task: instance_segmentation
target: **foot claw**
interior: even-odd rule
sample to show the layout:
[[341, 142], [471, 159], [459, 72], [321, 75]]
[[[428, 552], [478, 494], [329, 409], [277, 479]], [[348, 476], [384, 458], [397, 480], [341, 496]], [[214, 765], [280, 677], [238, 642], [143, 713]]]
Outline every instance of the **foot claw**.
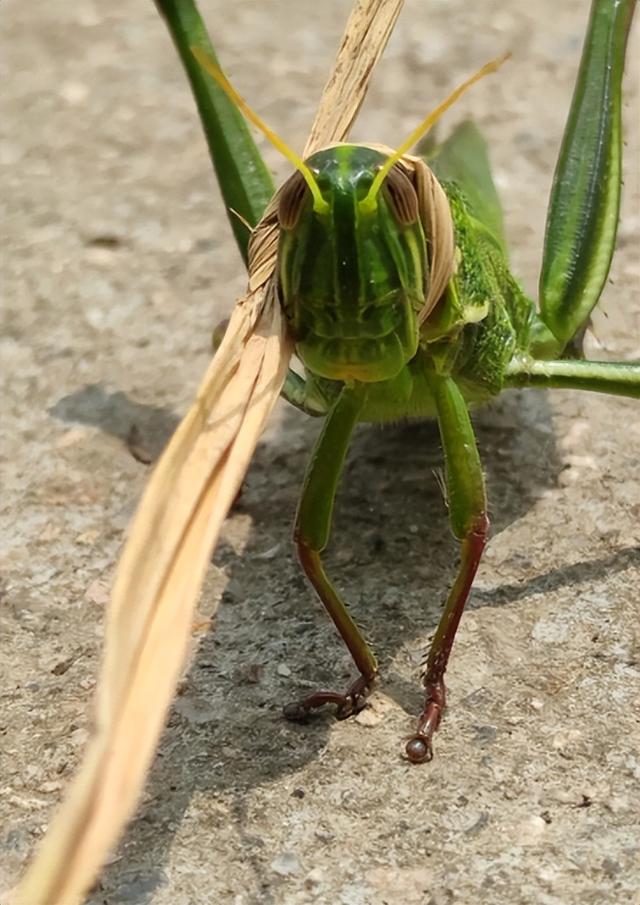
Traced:
[[431, 761], [433, 757], [433, 749], [430, 736], [418, 734], [410, 738], [406, 745], [405, 750], [408, 760], [412, 763], [418, 764]]
[[336, 719], [341, 721], [358, 714], [366, 705], [366, 696], [364, 695], [357, 696], [353, 695], [345, 695], [344, 701], [336, 708]]
[[416, 733], [409, 738], [404, 751], [409, 761], [417, 764], [431, 761], [433, 757], [432, 739], [439, 725], [445, 705], [446, 693], [444, 683], [441, 679], [436, 682], [426, 682], [426, 702], [422, 713], [419, 719]]
[[316, 692], [301, 700], [293, 702], [284, 706], [283, 713], [286, 719], [296, 722], [304, 722], [311, 712], [327, 704], [336, 704], [336, 719], [344, 720], [359, 713], [366, 705], [366, 699], [372, 688], [373, 680], [367, 681], [362, 675], [352, 683], [346, 694], [326, 691]]
[[304, 706], [305, 701], [296, 701], [283, 705], [283, 714], [286, 719], [293, 722], [305, 722], [310, 713], [310, 710]]

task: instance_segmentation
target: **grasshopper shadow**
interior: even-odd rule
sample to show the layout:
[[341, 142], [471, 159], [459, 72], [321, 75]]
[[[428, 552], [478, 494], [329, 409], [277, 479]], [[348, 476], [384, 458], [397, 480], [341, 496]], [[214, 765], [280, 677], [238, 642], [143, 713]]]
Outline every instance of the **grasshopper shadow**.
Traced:
[[138, 403], [121, 391], [110, 391], [101, 384], [90, 384], [60, 399], [47, 411], [51, 416], [65, 423], [73, 423], [97, 428], [129, 445], [138, 438], [142, 441], [150, 462], [156, 460], [180, 421], [169, 408]]
[[[291, 526], [306, 460], [319, 427], [290, 411], [276, 439], [258, 448], [239, 503], [230, 520], [251, 518], [250, 539], [240, 556], [229, 542], [221, 544], [214, 560], [229, 577], [214, 630], [204, 638], [174, 706], [147, 787], [147, 797], [120, 850], [119, 858], [108, 868], [90, 901], [91, 905], [152, 904], [155, 892], [168, 881], [164, 868], [177, 831], [197, 798], [199, 810], [211, 808], [211, 823], [232, 821], [250, 859], [252, 837], [243, 799], [250, 789], [296, 772], [318, 756], [335, 724], [331, 713], [320, 714], [304, 727], [287, 723], [281, 716], [281, 705], [313, 686], [343, 687], [354, 671], [324, 612], [303, 579], [291, 550]], [[436, 426], [428, 422], [384, 427], [364, 425], [356, 433], [339, 493], [327, 566], [379, 654], [385, 691], [416, 713], [420, 699], [417, 666], [414, 686], [389, 671], [390, 662], [403, 643], [432, 633], [454, 573], [457, 546], [450, 534], [441, 489], [434, 475], [442, 466]], [[562, 465], [557, 452], [545, 393], [510, 393], [475, 416], [475, 427], [486, 472], [494, 537], [528, 510], [542, 492], [556, 485]], [[518, 601], [528, 587], [519, 585], [474, 595], [471, 606], [498, 606]], [[580, 567], [594, 571], [603, 563], [586, 563], [532, 581], [566, 584], [576, 580]], [[608, 568], [624, 568], [629, 551], [607, 562]], [[270, 905], [271, 896], [265, 884], [259, 902]], [[256, 878], [262, 881], [264, 868], [254, 861]], [[216, 802], [232, 802], [221, 815]]]

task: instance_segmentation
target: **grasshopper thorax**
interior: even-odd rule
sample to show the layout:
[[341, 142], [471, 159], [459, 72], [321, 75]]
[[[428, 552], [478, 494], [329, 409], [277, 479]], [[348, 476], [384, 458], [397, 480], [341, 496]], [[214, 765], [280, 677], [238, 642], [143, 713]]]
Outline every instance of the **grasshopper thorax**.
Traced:
[[356, 145], [341, 145], [313, 154], [306, 162], [314, 177], [327, 207], [318, 211], [303, 175], [295, 172], [281, 190], [278, 215], [280, 226], [278, 271], [280, 297], [296, 343], [297, 353], [307, 368], [316, 375], [335, 380], [383, 381], [394, 377], [416, 353], [419, 335], [417, 315], [424, 303], [427, 270], [425, 242], [415, 187], [401, 162], [393, 165], [373, 203], [364, 204], [376, 174], [388, 157], [377, 149]]

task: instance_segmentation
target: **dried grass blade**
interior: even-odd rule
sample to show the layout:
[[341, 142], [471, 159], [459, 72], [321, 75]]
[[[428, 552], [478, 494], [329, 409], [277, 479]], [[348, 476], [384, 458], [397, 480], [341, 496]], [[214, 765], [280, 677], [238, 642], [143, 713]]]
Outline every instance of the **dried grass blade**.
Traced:
[[[107, 621], [104, 664], [99, 685], [96, 728], [76, 777], [35, 858], [16, 892], [16, 905], [75, 905], [79, 903], [134, 811], [187, 654], [197, 596], [220, 528], [243, 478], [265, 422], [282, 386], [292, 349], [273, 288], [277, 249], [277, 230], [273, 203], [251, 238], [249, 296], [237, 304], [221, 346], [204, 379], [196, 399], [158, 463], [140, 505], [120, 561]], [[401, 0], [360, 0], [348, 23], [332, 76], [325, 90], [307, 149], [344, 139], [366, 93], [371, 72], [385, 46], [402, 4]]]
[[143, 498], [119, 566], [107, 623], [105, 656], [98, 699], [96, 729], [79, 772], [61, 810], [52, 823], [38, 855], [19, 888], [17, 901], [26, 905], [71, 905], [79, 903], [136, 805], [188, 651], [197, 596], [224, 518], [240, 485], [265, 422], [283, 383], [291, 351], [276, 299], [270, 299], [261, 315], [262, 299], [236, 308], [227, 335], [227, 343], [210, 367], [196, 399], [159, 462]]
[[349, 18], [331, 75], [324, 89], [316, 116], [303, 154], [305, 158], [320, 148], [331, 143], [345, 140], [364, 100], [373, 71], [384, 50], [403, 5], [403, 0], [358, 0]]

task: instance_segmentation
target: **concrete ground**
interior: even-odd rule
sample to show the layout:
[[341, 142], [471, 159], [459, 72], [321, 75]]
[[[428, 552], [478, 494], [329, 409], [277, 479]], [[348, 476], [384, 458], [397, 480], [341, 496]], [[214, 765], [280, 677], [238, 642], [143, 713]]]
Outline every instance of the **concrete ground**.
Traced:
[[[403, 741], [420, 706], [419, 664], [453, 574], [457, 556], [436, 480], [438, 445], [431, 426], [363, 427], [356, 437], [338, 507], [329, 567], [380, 654], [384, 678], [371, 706], [356, 719], [337, 724], [328, 713], [302, 728], [282, 721], [280, 706], [307, 687], [346, 683], [352, 672], [347, 656], [300, 574], [290, 547], [290, 528], [303, 468], [319, 424], [281, 406], [269, 427], [212, 565], [200, 608], [205, 615], [222, 594], [216, 629], [202, 638], [177, 699], [137, 817], [92, 894], [91, 905], [300, 905], [314, 903], [349, 905], [611, 905], [639, 901], [640, 410], [637, 402], [578, 393], [510, 393], [476, 418], [491, 500], [493, 534], [448, 671], [450, 705], [431, 765], [415, 768], [402, 759]], [[109, 585], [124, 532], [149, 473], [137, 458], [154, 458], [188, 405], [209, 357], [210, 332], [243, 288], [242, 266], [229, 235], [185, 80], [153, 4], [5, 0], [0, 9], [3, 337], [3, 580], [0, 610], [0, 890], [13, 885], [62, 795], [87, 739]], [[585, 25], [586, 2], [410, 0], [381, 66], [353, 137], [395, 143], [470, 70], [508, 48], [514, 58], [500, 74], [481, 84], [447, 117], [447, 127], [472, 113], [486, 132], [505, 206], [515, 271], [534, 294], [550, 182]], [[243, 94], [294, 147], [301, 148], [350, 7], [348, 0], [211, 3], [203, 5], [223, 61]], [[634, 72], [628, 72], [626, 182], [618, 252], [588, 351], [595, 357], [640, 358], [639, 205], [636, 30]], [[288, 169], [268, 147], [265, 154], [281, 177]]]

